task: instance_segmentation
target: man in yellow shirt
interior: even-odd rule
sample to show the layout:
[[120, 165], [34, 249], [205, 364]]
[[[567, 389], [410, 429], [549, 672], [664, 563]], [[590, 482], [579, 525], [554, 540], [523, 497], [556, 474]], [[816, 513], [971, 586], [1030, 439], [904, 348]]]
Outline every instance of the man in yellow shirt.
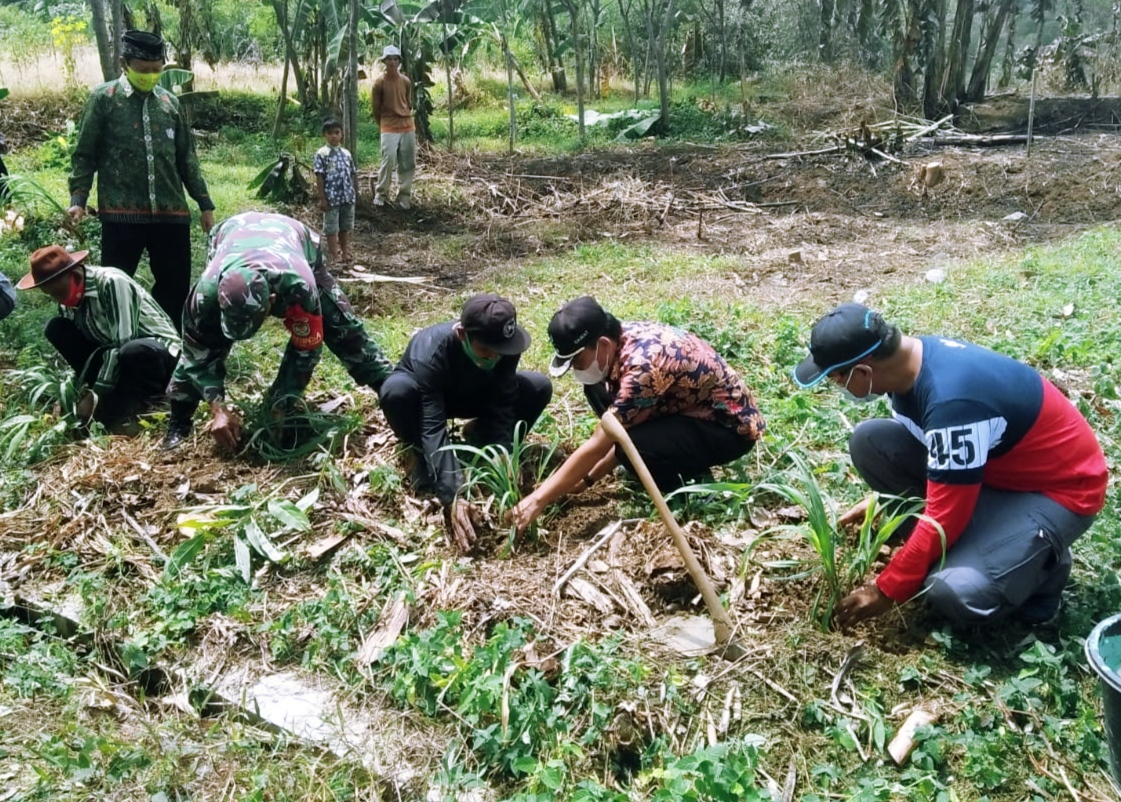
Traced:
[[372, 114], [380, 129], [381, 160], [375, 194], [374, 206], [383, 206], [387, 203], [394, 171], [398, 178], [397, 207], [404, 210], [411, 209], [411, 195], [416, 157], [416, 136], [411, 103], [412, 86], [410, 79], [399, 71], [402, 59], [400, 49], [390, 44], [384, 48], [382, 60], [386, 72], [375, 81], [372, 92]]

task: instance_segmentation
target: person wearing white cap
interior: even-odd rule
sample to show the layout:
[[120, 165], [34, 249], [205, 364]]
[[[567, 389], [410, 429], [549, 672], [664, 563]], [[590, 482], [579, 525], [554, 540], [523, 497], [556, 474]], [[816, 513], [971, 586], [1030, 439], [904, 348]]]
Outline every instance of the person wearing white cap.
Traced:
[[379, 125], [381, 158], [374, 200], [375, 207], [387, 204], [394, 173], [397, 173], [398, 184], [397, 207], [406, 210], [411, 208], [411, 199], [416, 157], [416, 136], [411, 104], [412, 86], [410, 79], [400, 72], [402, 57], [400, 49], [392, 44], [384, 48], [382, 59], [386, 72], [375, 80], [372, 92], [372, 117]]
[[[583, 385], [587, 401], [598, 417], [610, 409], [629, 435], [659, 488], [665, 493], [708, 475], [712, 467], [729, 463], [749, 452], [767, 427], [753, 395], [739, 375], [707, 343], [691, 333], [652, 322], [620, 322], [591, 296], [584, 296], [567, 303], [553, 317], [547, 330], [555, 350], [549, 373], [556, 378], [569, 371]], [[584, 491], [620, 465], [634, 473], [628, 458], [599, 423], [591, 436], [547, 479], [519, 503], [510, 516], [519, 534], [524, 533], [550, 503], [568, 494]]]

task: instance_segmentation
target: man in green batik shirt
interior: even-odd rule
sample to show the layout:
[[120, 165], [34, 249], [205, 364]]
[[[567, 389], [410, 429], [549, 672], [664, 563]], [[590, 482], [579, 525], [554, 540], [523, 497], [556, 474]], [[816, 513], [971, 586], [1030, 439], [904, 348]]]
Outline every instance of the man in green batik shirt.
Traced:
[[191, 277], [190, 213], [183, 188], [199, 205], [202, 229], [208, 233], [214, 223], [214, 206], [201, 173], [190, 126], [180, 111], [178, 97], [157, 84], [165, 61], [165, 46], [160, 36], [144, 31], [127, 31], [122, 37], [121, 78], [93, 88], [84, 108], [71, 165], [69, 215], [75, 223], [83, 219], [96, 172], [98, 216], [102, 230], [102, 265], [117, 267], [132, 277], [143, 253], [146, 249], [154, 282], [151, 294], [178, 328]]
[[92, 419], [119, 433], [134, 433], [137, 429], [136, 415], [165, 401], [164, 393], [180, 350], [180, 339], [170, 319], [141, 286], [118, 269], [84, 264], [88, 251], [69, 252], [59, 244], [38, 249], [30, 256], [30, 271], [17, 284], [18, 290], [38, 289], [59, 304], [58, 314], [46, 324], [45, 336], [75, 372], [82, 393], [77, 406], [78, 415], [85, 423]]
[[191, 432], [193, 414], [200, 400], [209, 403], [212, 416], [210, 431], [220, 446], [233, 449], [242, 434], [240, 417], [225, 405], [225, 361], [235, 341], [250, 339], [269, 315], [282, 319], [291, 336], [267, 399], [280, 415], [302, 396], [325, 345], [341, 360], [354, 380], [378, 391], [393, 367], [350, 307], [349, 300], [324, 266], [318, 235], [298, 221], [278, 214], [251, 212], [229, 218], [213, 230], [207, 267], [189, 297], [183, 313], [184, 349], [169, 386], [171, 413], [163, 448], [176, 448]]

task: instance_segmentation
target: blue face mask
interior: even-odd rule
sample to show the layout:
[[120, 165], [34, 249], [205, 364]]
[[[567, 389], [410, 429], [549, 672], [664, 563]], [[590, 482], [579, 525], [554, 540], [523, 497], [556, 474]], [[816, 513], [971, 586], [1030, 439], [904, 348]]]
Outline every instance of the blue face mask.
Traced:
[[841, 389], [842, 394], [851, 402], [861, 404], [873, 403], [879, 400], [883, 394], [872, 392], [871, 369], [864, 368], [869, 371], [869, 392], [863, 396], [858, 396], [852, 393], [848, 388], [850, 382], [853, 374], [858, 367], [864, 367], [858, 365], [851, 369], [844, 385]]

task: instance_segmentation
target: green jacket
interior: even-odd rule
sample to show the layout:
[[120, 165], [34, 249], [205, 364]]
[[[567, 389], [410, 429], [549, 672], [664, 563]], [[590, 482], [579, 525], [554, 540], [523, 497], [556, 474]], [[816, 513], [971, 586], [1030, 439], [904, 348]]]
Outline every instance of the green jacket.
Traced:
[[214, 209], [196, 154], [192, 132], [180, 112], [178, 98], [158, 85], [151, 93], [138, 92], [123, 75], [118, 79], [93, 88], [84, 108], [69, 181], [71, 205], [86, 206], [96, 172], [98, 179], [99, 219], [119, 223], [190, 223], [184, 187], [203, 212]]
[[72, 321], [85, 337], [97, 343], [104, 352], [99, 372], [96, 376], [88, 375], [89, 363], [80, 376], [100, 395], [116, 387], [120, 377], [119, 350], [127, 343], [140, 338], [153, 338], [162, 342], [173, 356], [180, 354], [181, 340], [170, 318], [156, 303], [148, 292], [130, 277], [116, 268], [87, 265], [84, 269], [85, 277], [84, 295], [77, 307], [59, 307], [59, 316]]

